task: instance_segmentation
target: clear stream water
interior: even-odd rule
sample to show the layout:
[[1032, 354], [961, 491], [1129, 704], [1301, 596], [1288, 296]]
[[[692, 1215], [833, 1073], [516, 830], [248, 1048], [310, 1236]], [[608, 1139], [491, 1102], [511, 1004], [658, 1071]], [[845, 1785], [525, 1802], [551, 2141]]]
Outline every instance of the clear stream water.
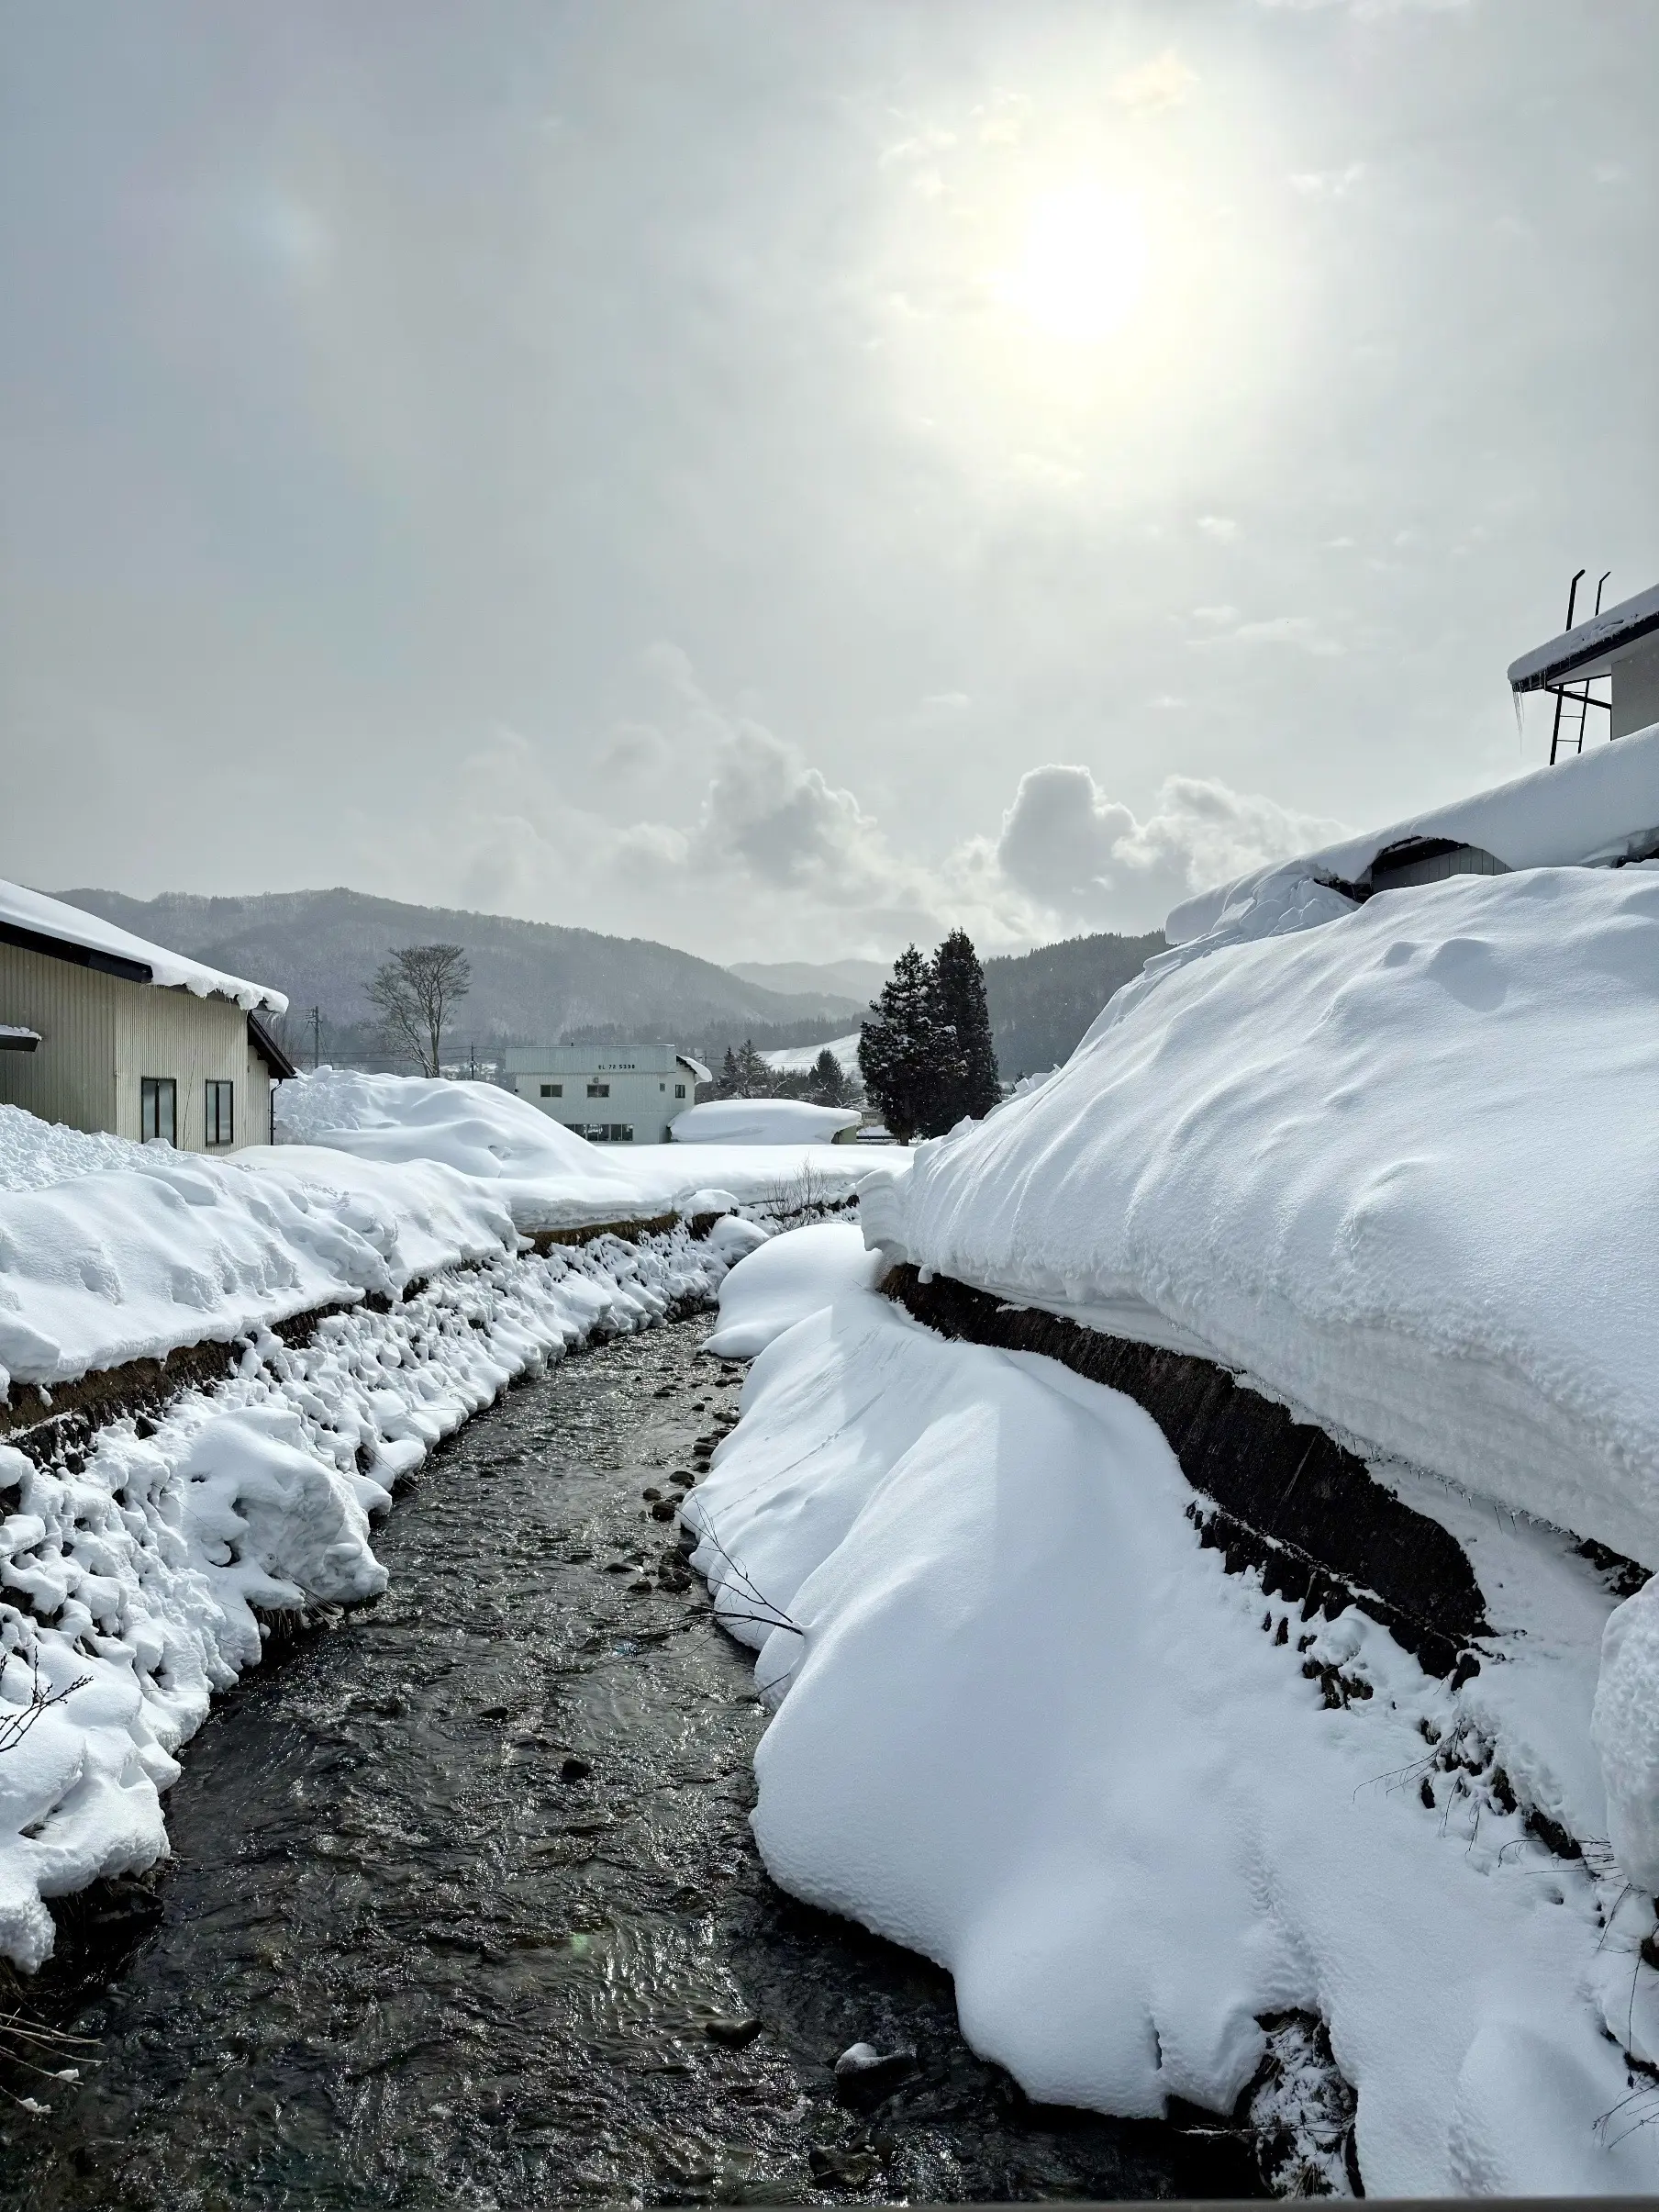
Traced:
[[[958, 2033], [949, 1979], [924, 1962], [786, 1899], [767, 1880], [750, 1838], [751, 1758], [763, 1722], [745, 1655], [711, 1625], [706, 1597], [641, 1492], [692, 1464], [735, 1411], [737, 1372], [701, 1355], [704, 1320], [602, 1346], [511, 1391], [429, 1461], [375, 1538], [392, 1578], [385, 1599], [291, 1642], [224, 1703], [188, 1748], [168, 1807], [174, 1858], [107, 1924], [65, 1916], [64, 1959], [24, 1995], [36, 2013], [97, 2039], [100, 2063], [79, 2089], [54, 2089], [51, 2118], [0, 2120], [0, 2198], [48, 2212], [62, 2207], [529, 2207], [555, 2205], [1247, 2194], [1253, 2176], [1241, 2145], [1212, 2124], [1125, 2123], [1030, 2106], [1005, 2073], [973, 2058]], [[858, 2039], [917, 2050], [916, 2075], [870, 2116], [836, 2105], [831, 2064]]]

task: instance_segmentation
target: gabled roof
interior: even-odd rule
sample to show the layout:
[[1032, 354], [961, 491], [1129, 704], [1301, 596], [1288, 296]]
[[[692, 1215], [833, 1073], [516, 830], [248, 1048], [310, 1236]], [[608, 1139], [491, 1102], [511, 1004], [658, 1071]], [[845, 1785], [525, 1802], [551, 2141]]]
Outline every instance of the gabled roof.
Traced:
[[0, 942], [59, 958], [130, 981], [186, 989], [199, 997], [223, 997], [250, 1011], [262, 1006], [278, 1014], [287, 1010], [287, 999], [280, 991], [215, 969], [137, 937], [97, 916], [18, 885], [0, 879]]
[[257, 1011], [251, 1011], [248, 1019], [249, 1039], [254, 1049], [274, 1077], [281, 1080], [290, 1079], [297, 1076], [297, 1067], [273, 1033], [261, 1019]]
[[1513, 692], [1536, 690], [1571, 677], [1588, 677], [1606, 674], [1614, 659], [1645, 637], [1659, 631], [1659, 585], [1606, 610], [1515, 660], [1507, 672]]

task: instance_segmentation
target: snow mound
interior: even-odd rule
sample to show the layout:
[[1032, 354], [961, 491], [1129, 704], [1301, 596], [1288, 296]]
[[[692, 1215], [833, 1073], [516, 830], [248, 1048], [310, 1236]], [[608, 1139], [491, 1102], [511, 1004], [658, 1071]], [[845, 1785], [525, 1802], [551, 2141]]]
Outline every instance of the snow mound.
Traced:
[[1239, 944], [1140, 979], [1113, 1000], [1059, 1077], [987, 1120], [919, 1148], [907, 1183], [874, 1176], [861, 1199], [866, 1237], [892, 1256], [1116, 1334], [1215, 1357], [1372, 1456], [1411, 1462], [1486, 1497], [1659, 1567], [1659, 1372], [1651, 1344], [1659, 1283], [1659, 880], [1650, 871], [1572, 869], [1464, 878], [1381, 895], [1322, 926]]
[[[721, 1206], [775, 1205], [790, 1185], [808, 1173], [818, 1194], [830, 1200], [848, 1197], [873, 1164], [870, 1153], [822, 1142], [859, 1116], [786, 1101], [726, 1101], [689, 1110], [674, 1123], [675, 1144], [596, 1145], [560, 1126], [529, 1102], [491, 1085], [323, 1069], [284, 1084], [277, 1094], [277, 1132], [284, 1143], [332, 1148], [366, 1162], [434, 1161], [479, 1181], [524, 1232], [711, 1212], [710, 1185]], [[756, 1136], [751, 1124], [715, 1137], [696, 1117], [720, 1113], [728, 1105], [765, 1110], [767, 1134]], [[906, 1156], [893, 1148], [892, 1163], [902, 1169]]]
[[44, 1121], [15, 1105], [0, 1103], [0, 1192], [31, 1190], [107, 1167], [136, 1165], [144, 1156], [144, 1147], [112, 1134], [84, 1133]]
[[144, 966], [156, 987], [185, 989], [197, 997], [221, 996], [250, 1011], [262, 1006], [280, 1015], [289, 1003], [282, 992], [213, 968], [141, 939], [95, 914], [8, 881], [0, 881], [0, 920], [21, 929]]
[[164, 1145], [128, 1146], [126, 1165], [0, 1194], [0, 1400], [14, 1382], [51, 1384], [138, 1358], [160, 1359], [181, 1346], [233, 1339], [300, 1313], [375, 1295], [398, 1299], [410, 1283], [440, 1268], [513, 1252], [518, 1241], [511, 1218], [489, 1188], [429, 1161], [393, 1168], [321, 1150], [252, 1148], [227, 1161], [180, 1154]]
[[856, 1110], [827, 1107], [788, 1099], [712, 1100], [689, 1108], [671, 1123], [672, 1139], [677, 1144], [750, 1145], [830, 1144], [840, 1131], [856, 1127], [862, 1118]]
[[928, 1956], [952, 1972], [964, 2034], [1036, 2098], [1153, 2116], [1175, 2095], [1226, 2114], [1263, 2057], [1263, 2017], [1295, 2007], [1323, 2016], [1341, 2071], [1357, 2091], [1356, 2145], [1366, 2190], [1376, 2195], [1659, 2189], [1659, 2129], [1598, 2124], [1631, 2094], [1620, 2044], [1655, 2037], [1659, 1981], [1635, 1952], [1651, 1918], [1581, 1861], [1560, 1862], [1498, 1802], [1459, 1815], [1431, 1745], [1455, 1741], [1456, 1697], [1356, 1611], [1313, 1624], [1199, 1545], [1187, 1483], [1153, 1423], [1129, 1401], [1041, 1359], [941, 1341], [877, 1296], [852, 1290], [772, 1342], [745, 1381], [742, 1420], [683, 1510], [722, 1617], [758, 1651], [756, 1678], [778, 1710], [758, 1750], [754, 1831], [768, 1870], [790, 1892]]
[[880, 1255], [867, 1250], [856, 1225], [825, 1222], [782, 1233], [738, 1262], [721, 1286], [718, 1324], [705, 1348], [718, 1357], [751, 1358], [790, 1326], [849, 1290], [873, 1288], [883, 1268]]
[[607, 1156], [511, 1092], [484, 1082], [407, 1078], [326, 1067], [283, 1083], [276, 1092], [276, 1124], [279, 1142], [319, 1145], [380, 1161], [437, 1160], [462, 1174], [488, 1180], [557, 1179], [572, 1183], [621, 1186], [623, 1176], [612, 1169]]

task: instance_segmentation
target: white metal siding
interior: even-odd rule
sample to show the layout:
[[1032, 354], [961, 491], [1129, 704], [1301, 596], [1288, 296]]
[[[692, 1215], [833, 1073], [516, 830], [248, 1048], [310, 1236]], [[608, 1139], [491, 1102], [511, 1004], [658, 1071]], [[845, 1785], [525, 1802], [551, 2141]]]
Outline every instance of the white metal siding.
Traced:
[[1618, 739], [1659, 721], [1659, 635], [1646, 641], [1627, 657], [1615, 661], [1612, 672], [1612, 702], [1609, 735]]
[[266, 1095], [262, 1093], [256, 1106], [248, 1086], [247, 1015], [230, 1000], [198, 998], [186, 990], [126, 983], [117, 985], [116, 1133], [137, 1140], [140, 1135], [140, 1082], [145, 1077], [172, 1078], [177, 1084], [176, 1145], [180, 1150], [205, 1150], [206, 1080], [213, 1078], [234, 1083], [234, 1144], [265, 1141], [268, 1123]]
[[41, 1039], [34, 1053], [0, 1052], [0, 1100], [24, 1108], [40, 1118], [93, 1133], [115, 1128], [117, 994], [150, 987], [126, 983], [110, 976], [34, 952], [0, 944], [0, 1020], [37, 1030]]

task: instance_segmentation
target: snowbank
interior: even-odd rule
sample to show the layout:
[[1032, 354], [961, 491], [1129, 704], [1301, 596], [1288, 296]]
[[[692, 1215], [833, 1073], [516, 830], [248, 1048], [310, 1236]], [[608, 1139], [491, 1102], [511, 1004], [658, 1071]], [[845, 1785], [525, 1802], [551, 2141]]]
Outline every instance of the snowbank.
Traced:
[[824, 1222], [780, 1234], [734, 1268], [722, 1286], [718, 1326], [707, 1342], [707, 1351], [723, 1357], [752, 1358], [796, 1321], [815, 1312], [845, 1290], [873, 1288], [884, 1266], [880, 1254], [868, 1251], [856, 1225]]
[[792, 1099], [732, 1099], [704, 1101], [678, 1115], [670, 1126], [675, 1144], [709, 1144], [742, 1145], [830, 1144], [838, 1132], [857, 1127], [862, 1117], [856, 1110], [821, 1106]]
[[[158, 1424], [115, 1421], [84, 1451], [45, 1465], [0, 1444], [0, 1727], [23, 1721], [35, 1696], [54, 1697], [0, 1759], [0, 1955], [30, 1971], [50, 1952], [53, 1930], [45, 1900], [153, 1863], [167, 1850], [160, 1793], [179, 1772], [173, 1753], [206, 1715], [210, 1698], [262, 1657], [261, 1612], [365, 1599], [386, 1584], [371, 1546], [370, 1515], [389, 1506], [392, 1486], [509, 1380], [592, 1335], [649, 1326], [681, 1298], [708, 1299], [726, 1270], [722, 1246], [674, 1234], [630, 1246], [603, 1236], [584, 1249], [518, 1259], [499, 1245], [487, 1265], [442, 1275], [392, 1311], [336, 1313], [297, 1350], [258, 1326], [233, 1378], [181, 1398]], [[331, 1209], [312, 1208], [335, 1243], [327, 1259], [297, 1244], [295, 1261], [344, 1290], [372, 1260], [394, 1281], [395, 1255], [378, 1251], [361, 1184]], [[390, 1169], [343, 1164], [408, 1189], [413, 1210], [462, 1179], [435, 1166]], [[144, 1179], [113, 1173], [64, 1187], [113, 1204], [112, 1187]], [[267, 1173], [243, 1179], [282, 1221]], [[186, 1230], [197, 1218], [188, 1199], [159, 1223]]]
[[157, 986], [184, 988], [198, 997], [221, 996], [250, 1011], [262, 1007], [279, 1014], [286, 1011], [288, 1001], [281, 991], [224, 973], [141, 939], [95, 915], [11, 882], [0, 881], [0, 920], [24, 931], [134, 963], [149, 970], [149, 980]]
[[990, 1118], [918, 1149], [907, 1183], [874, 1177], [862, 1200], [865, 1235], [891, 1256], [1129, 1337], [1208, 1354], [1374, 1457], [1408, 1462], [1659, 1567], [1659, 1367], [1652, 1356], [1659, 1266], [1659, 877], [1646, 870], [1542, 869], [1386, 893], [1319, 927], [1227, 947], [1139, 979], [1113, 1000], [1059, 1077]]
[[[123, 1146], [128, 1162], [45, 1183], [38, 1179], [69, 1134], [35, 1123], [43, 1138], [34, 1156], [35, 1186], [0, 1192], [0, 1399], [13, 1383], [57, 1384], [87, 1372], [205, 1342], [229, 1341], [319, 1306], [354, 1302], [372, 1293], [396, 1300], [410, 1283], [447, 1266], [513, 1254], [519, 1241], [509, 1214], [487, 1187], [431, 1161], [394, 1168], [325, 1150], [251, 1148], [226, 1161], [177, 1153], [165, 1145]], [[8, 1123], [17, 1174], [28, 1174], [27, 1149]]]
[[[937, 1340], [879, 1297], [854, 1288], [774, 1340], [746, 1380], [741, 1423], [684, 1510], [703, 1538], [696, 1557], [735, 1634], [759, 1648], [756, 1677], [779, 1707], [757, 1755], [756, 1836], [769, 1870], [791, 1892], [933, 1958], [953, 1974], [964, 2032], [1037, 2097], [1149, 2116], [1175, 2095], [1228, 2112], [1264, 2050], [1261, 2016], [1297, 2006], [1324, 2016], [1340, 2069], [1358, 2090], [1357, 2150], [1371, 2195], [1648, 2192], [1659, 2187], [1659, 2094], [1620, 2055], [1659, 2056], [1659, 1978], [1636, 1954], [1653, 1914], [1590, 1860], [1555, 1861], [1486, 1782], [1492, 1757], [1463, 1704], [1488, 1678], [1452, 1692], [1356, 1612], [1310, 1625], [1198, 1545], [1186, 1483], [1153, 1423], [1126, 1400], [1041, 1360]], [[785, 1263], [785, 1237], [736, 1270], [729, 1290]]]
[[[276, 1094], [278, 1138], [341, 1151], [363, 1160], [434, 1160], [481, 1181], [523, 1233], [703, 1211], [703, 1188], [716, 1185], [736, 1204], [774, 1206], [808, 1175], [818, 1195], [834, 1201], [849, 1196], [872, 1166], [884, 1160], [902, 1172], [907, 1157], [898, 1146], [877, 1152], [820, 1142], [825, 1113], [838, 1126], [859, 1118], [813, 1107], [795, 1110], [818, 1120], [794, 1125], [793, 1134], [616, 1146], [592, 1145], [552, 1122], [529, 1101], [488, 1084], [370, 1075], [326, 1068], [284, 1084]], [[694, 1117], [717, 1111], [711, 1106], [690, 1109], [674, 1124], [676, 1136]], [[795, 1107], [793, 1101], [755, 1101], [761, 1108]]]

